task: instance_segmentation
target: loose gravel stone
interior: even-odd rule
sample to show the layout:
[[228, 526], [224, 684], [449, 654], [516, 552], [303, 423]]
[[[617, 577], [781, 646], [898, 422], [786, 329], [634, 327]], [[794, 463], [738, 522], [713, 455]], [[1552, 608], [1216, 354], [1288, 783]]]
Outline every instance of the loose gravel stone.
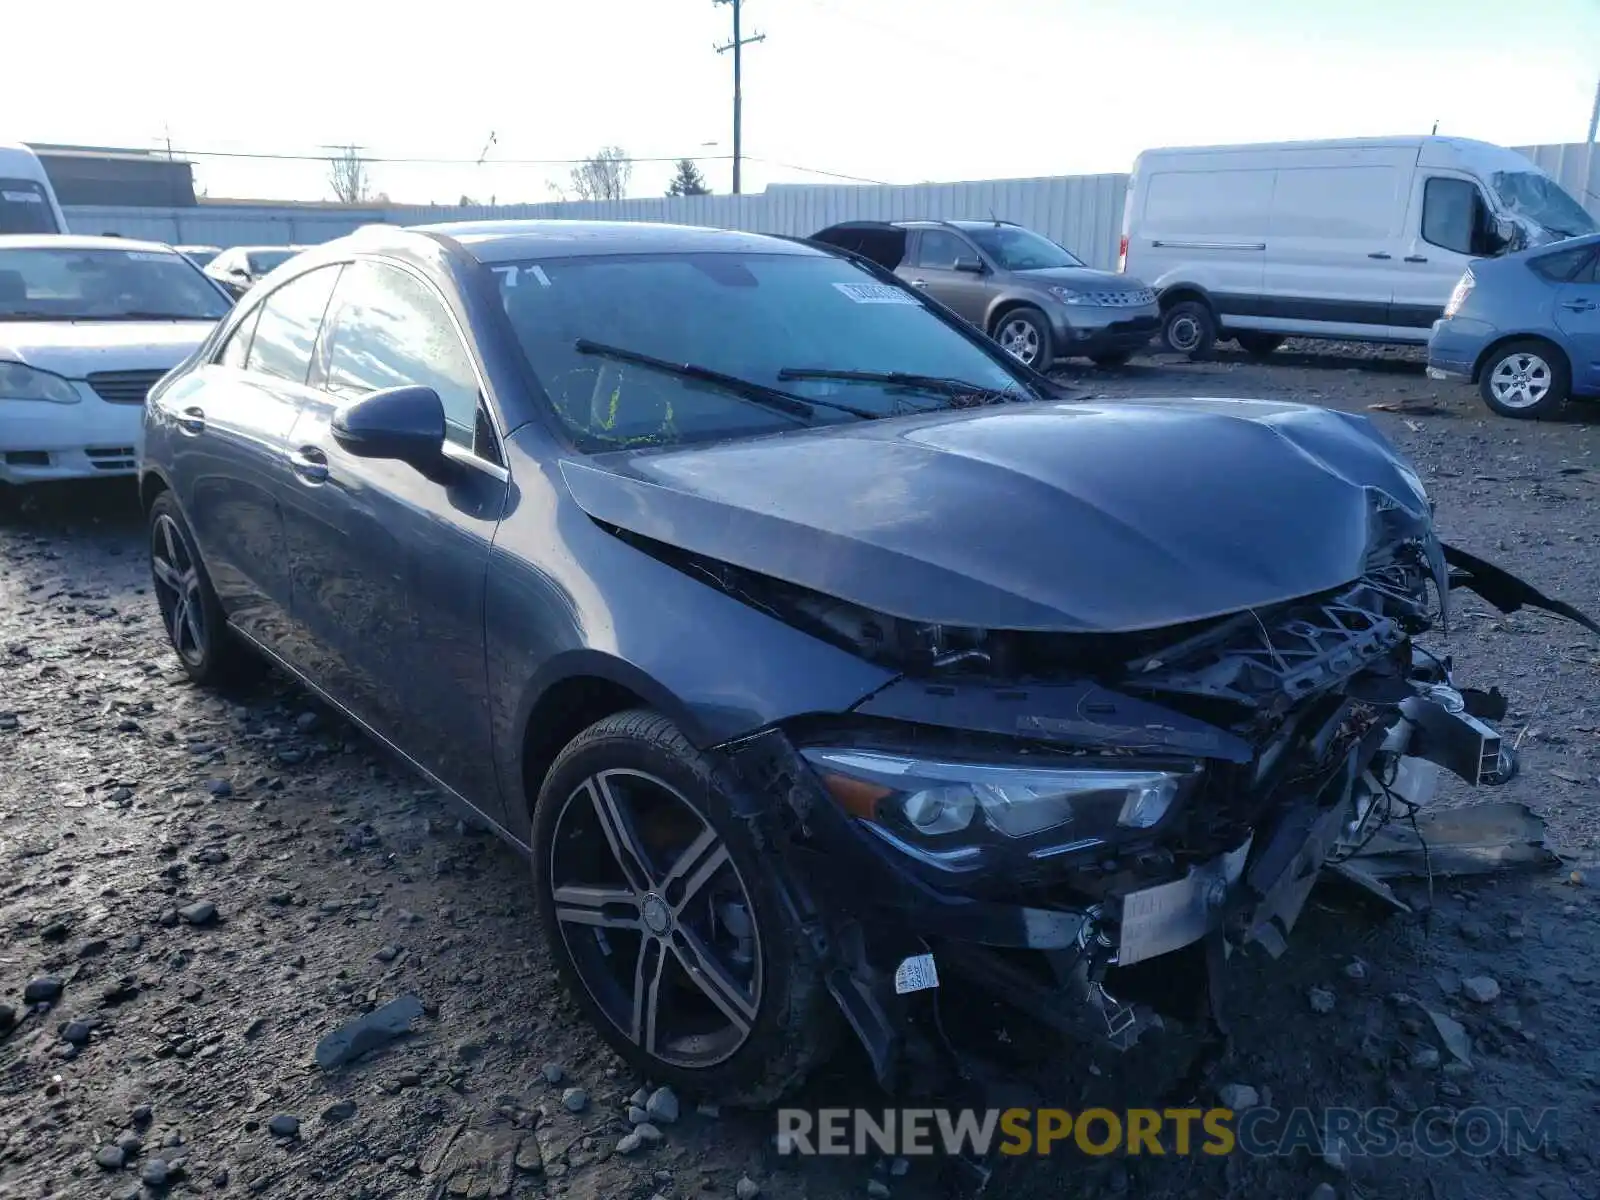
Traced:
[[294, 1138], [298, 1136], [300, 1125], [299, 1119], [293, 1115], [285, 1114], [278, 1114], [269, 1119], [267, 1126], [268, 1130], [273, 1136], [283, 1138]]
[[759, 1185], [747, 1176], [741, 1176], [736, 1185], [735, 1194], [738, 1200], [754, 1200], [762, 1193]]
[[54, 1002], [61, 994], [64, 986], [61, 979], [53, 976], [42, 976], [30, 980], [25, 986], [23, 994], [24, 1001], [29, 1004]]
[[565, 1069], [559, 1063], [547, 1062], [542, 1066], [542, 1075], [546, 1082], [552, 1085], [559, 1084], [565, 1076]]
[[1501, 988], [1496, 980], [1487, 976], [1474, 976], [1462, 980], [1462, 991], [1468, 1000], [1481, 1004], [1490, 1004], [1501, 996]]
[[194, 926], [202, 926], [212, 922], [218, 913], [215, 904], [209, 901], [198, 901], [178, 909], [178, 915], [183, 921]]
[[107, 1144], [102, 1146], [95, 1152], [94, 1159], [97, 1165], [107, 1170], [120, 1170], [124, 1164], [125, 1159], [124, 1152], [121, 1147], [115, 1144]]
[[1322, 987], [1312, 987], [1308, 993], [1308, 1001], [1312, 1011], [1320, 1015], [1332, 1014], [1335, 1007], [1335, 994], [1329, 989]]
[[582, 1112], [586, 1107], [589, 1099], [586, 1090], [580, 1087], [572, 1087], [564, 1090], [561, 1097], [561, 1103], [566, 1110], [572, 1113]]
[[670, 1124], [679, 1120], [680, 1106], [678, 1098], [670, 1087], [661, 1087], [651, 1094], [646, 1102], [645, 1109], [651, 1119], [657, 1122]]

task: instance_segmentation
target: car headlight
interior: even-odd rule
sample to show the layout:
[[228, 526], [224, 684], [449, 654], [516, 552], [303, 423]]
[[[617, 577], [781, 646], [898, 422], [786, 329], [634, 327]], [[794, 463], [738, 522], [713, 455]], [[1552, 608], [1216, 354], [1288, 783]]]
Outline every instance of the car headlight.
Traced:
[[61, 404], [74, 404], [81, 400], [76, 389], [68, 380], [54, 373], [14, 362], [0, 361], [0, 400], [40, 401]]
[[1149, 829], [1158, 824], [1198, 777], [1198, 769], [1169, 770], [1104, 767], [1040, 767], [934, 760], [852, 748], [812, 748], [801, 751], [834, 799], [851, 814], [903, 840], [910, 840], [934, 847], [964, 846], [983, 839], [1030, 839], [1049, 834], [1076, 844], [1103, 841], [1121, 832]]
[[1089, 294], [1062, 287], [1052, 287], [1048, 289], [1052, 296], [1064, 304], [1071, 305], [1080, 305], [1092, 303], [1092, 298]]

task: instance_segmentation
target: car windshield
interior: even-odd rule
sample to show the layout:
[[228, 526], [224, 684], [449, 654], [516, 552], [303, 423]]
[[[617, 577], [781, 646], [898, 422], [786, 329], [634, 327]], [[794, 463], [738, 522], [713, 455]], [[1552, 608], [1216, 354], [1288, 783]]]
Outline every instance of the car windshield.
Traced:
[[253, 275], [260, 276], [268, 273], [299, 253], [297, 249], [285, 248], [272, 250], [252, 251], [247, 254], [248, 267]]
[[198, 266], [204, 267], [217, 257], [220, 251], [215, 249], [207, 248], [187, 248], [179, 251]]
[[[997, 356], [945, 323], [908, 290], [879, 282], [856, 265], [830, 256], [762, 253], [687, 253], [557, 258], [494, 265], [505, 309], [526, 356], [575, 442], [586, 449], [675, 444], [752, 435], [960, 405], [975, 392], [1037, 398]], [[909, 380], [909, 376], [933, 377], [934, 383]]]
[[227, 312], [229, 303], [195, 266], [176, 252], [151, 250], [20, 248], [0, 250], [0, 320], [144, 319], [216, 320]]
[[59, 233], [54, 212], [43, 189], [35, 180], [0, 178], [0, 234]]
[[1546, 229], [1563, 236], [1578, 236], [1594, 232], [1599, 228], [1594, 219], [1579, 203], [1550, 178], [1538, 172], [1499, 172], [1492, 176], [1491, 183], [1500, 202], [1509, 212], [1527, 217]]
[[1041, 235], [1030, 230], [1011, 226], [994, 225], [978, 227], [967, 227], [962, 230], [1003, 270], [1017, 271], [1071, 267], [1084, 267], [1084, 263], [1069, 251]]

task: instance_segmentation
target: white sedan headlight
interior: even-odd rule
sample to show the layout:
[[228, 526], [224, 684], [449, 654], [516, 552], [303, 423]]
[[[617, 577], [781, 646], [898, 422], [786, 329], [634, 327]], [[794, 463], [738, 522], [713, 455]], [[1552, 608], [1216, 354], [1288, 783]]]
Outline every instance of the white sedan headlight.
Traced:
[[38, 401], [59, 404], [73, 404], [81, 401], [77, 389], [66, 379], [51, 372], [14, 362], [0, 361], [0, 401]]

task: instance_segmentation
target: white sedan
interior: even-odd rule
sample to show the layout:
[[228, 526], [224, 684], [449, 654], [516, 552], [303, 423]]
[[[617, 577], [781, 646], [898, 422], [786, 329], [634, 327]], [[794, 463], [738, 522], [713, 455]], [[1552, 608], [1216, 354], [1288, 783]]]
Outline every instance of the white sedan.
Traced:
[[167, 246], [122, 239], [65, 235], [0, 235], [0, 486], [136, 473], [146, 392], [162, 375], [188, 358], [232, 305], [231, 299], [186, 258]]

